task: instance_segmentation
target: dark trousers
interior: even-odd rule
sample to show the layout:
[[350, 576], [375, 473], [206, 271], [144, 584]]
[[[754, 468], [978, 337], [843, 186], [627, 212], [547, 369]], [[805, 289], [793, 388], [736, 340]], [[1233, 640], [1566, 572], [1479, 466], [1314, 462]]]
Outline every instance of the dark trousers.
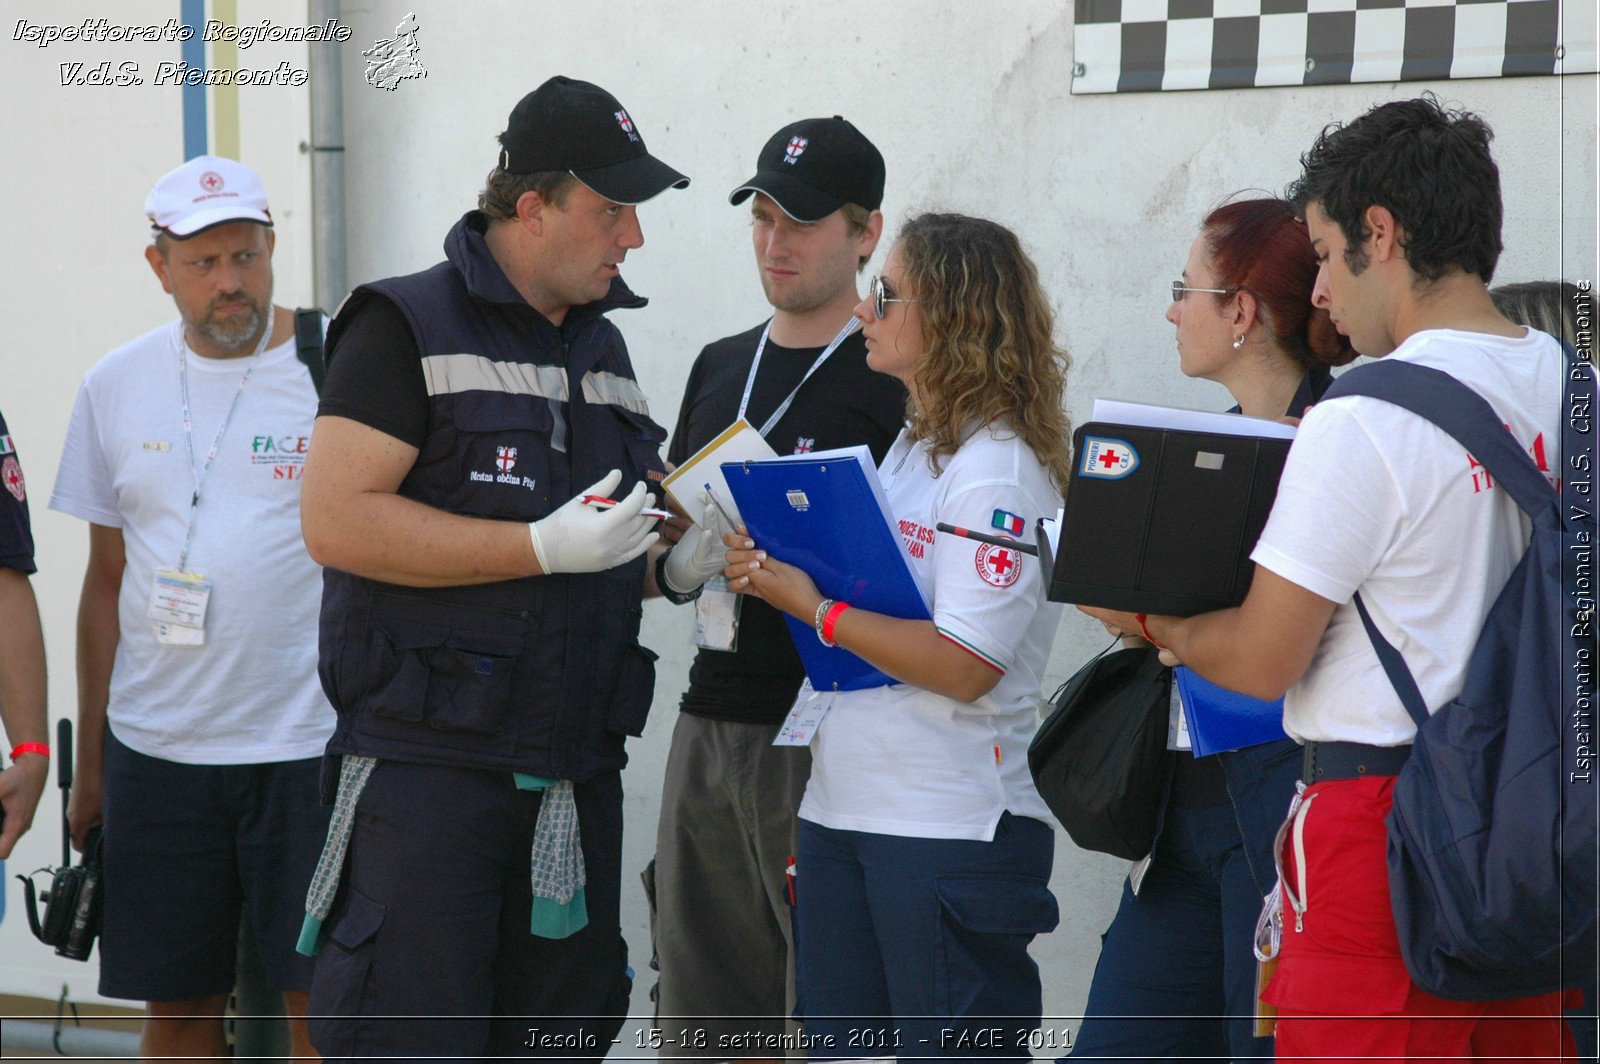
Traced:
[[992, 842], [914, 838], [832, 829], [800, 820], [796, 887], [797, 1011], [804, 1017], [809, 1061], [871, 1057], [1029, 1059], [1028, 1041], [1041, 1022], [1042, 1000], [1039, 972], [1027, 949], [1035, 935], [1054, 930], [1059, 908], [1048, 888], [1054, 845], [1053, 831], [1040, 821], [1004, 814]]
[[[1085, 1019], [1075, 1041], [1072, 1058], [1164, 1059], [1179, 1055], [1238, 1059], [1273, 1056], [1272, 1039], [1252, 1037], [1256, 967], [1252, 949], [1254, 928], [1263, 900], [1253, 879], [1231, 803], [1194, 808], [1169, 807], [1154, 857], [1136, 896], [1125, 883], [1120, 907], [1105, 935], [1090, 990]], [[1275, 874], [1271, 868], [1258, 870], [1270, 887]]]
[[535, 1056], [598, 1060], [607, 1054], [626, 1014], [631, 985], [619, 915], [623, 793], [618, 772], [603, 775], [575, 787], [586, 870], [588, 926], [564, 940], [531, 935], [530, 849], [542, 792], [516, 789], [511, 772], [450, 768], [384, 761], [375, 769], [358, 805], [346, 866], [316, 968], [310, 1005], [312, 1042], [325, 1058]]

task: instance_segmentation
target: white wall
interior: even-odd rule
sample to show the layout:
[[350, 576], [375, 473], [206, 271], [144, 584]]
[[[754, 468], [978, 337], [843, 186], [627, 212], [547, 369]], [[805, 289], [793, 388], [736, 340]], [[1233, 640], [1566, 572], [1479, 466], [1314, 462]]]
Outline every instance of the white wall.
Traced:
[[[1229, 193], [1250, 187], [1281, 190], [1321, 125], [1427, 88], [1483, 114], [1494, 127], [1508, 210], [1499, 280], [1596, 277], [1596, 77], [1070, 97], [1071, 4], [1061, 0], [968, 4], [890, 0], [866, 7], [834, 0], [757, 7], [702, 0], [596, 8], [499, 2], [460, 5], [414, 0], [346, 6], [345, 92], [351, 283], [424, 267], [438, 260], [444, 232], [473, 199], [496, 154], [494, 139], [519, 96], [556, 72], [599, 82], [623, 101], [653, 152], [695, 179], [640, 210], [647, 242], [624, 266], [627, 279], [652, 305], [618, 315], [658, 421], [672, 424], [691, 360], [705, 342], [752, 326], [766, 314], [748, 246], [746, 213], [725, 203], [770, 132], [796, 117], [844, 113], [877, 143], [887, 158], [890, 233], [909, 210], [937, 206], [988, 215], [1016, 228], [1038, 261], [1075, 363], [1068, 404], [1079, 421], [1097, 394], [1214, 408], [1228, 404], [1220, 388], [1180, 377], [1163, 309], [1200, 216]], [[151, 181], [179, 160], [177, 93], [57, 88], [57, 47], [41, 54], [0, 38], [0, 133], [18, 164], [3, 169], [14, 251], [0, 266], [8, 344], [0, 358], [0, 398], [30, 474], [56, 715], [72, 708], [72, 612], [86, 547], [82, 525], [43, 510], [73, 393], [84, 369], [106, 350], [171, 313], [138, 254], [146, 236], [138, 208]], [[655, 712], [628, 768], [624, 916], [635, 966], [643, 971], [649, 939], [637, 873], [652, 852], [664, 753], [689, 661], [687, 612], [656, 603], [647, 608], [645, 641], [661, 652]], [[281, 302], [310, 298], [304, 90], [246, 89], [245, 160], [263, 169], [281, 225], [277, 266]], [[1079, 1012], [1124, 867], [1111, 859], [1079, 852], [1061, 835], [1054, 884], [1064, 916], [1060, 930], [1037, 944], [1049, 1013]], [[63, 977], [80, 1000], [93, 989], [81, 966], [45, 963], [14, 912], [0, 929], [0, 992], [55, 994]], [[360, 49], [387, 35], [408, 11], [416, 11], [425, 77], [384, 92], [362, 82]], [[1060, 680], [1099, 646], [1098, 629], [1074, 614], [1062, 624], [1048, 681]], [[50, 797], [13, 868], [35, 867], [55, 852], [54, 801]], [[38, 22], [90, 4], [8, 4]], [[243, 3], [241, 22], [264, 17], [268, 4]], [[649, 1012], [646, 974], [635, 995], [634, 1012]], [[177, 4], [146, 3], [155, 22]]]

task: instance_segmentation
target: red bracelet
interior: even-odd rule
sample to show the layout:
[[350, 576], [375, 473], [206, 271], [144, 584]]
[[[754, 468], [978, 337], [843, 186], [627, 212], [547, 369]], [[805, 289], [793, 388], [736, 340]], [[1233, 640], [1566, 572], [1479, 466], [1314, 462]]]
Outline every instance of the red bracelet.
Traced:
[[50, 755], [50, 749], [48, 745], [38, 742], [23, 742], [12, 749], [10, 757], [14, 763], [21, 754], [38, 754], [48, 759]]
[[838, 618], [851, 607], [847, 602], [839, 601], [834, 604], [825, 615], [820, 631], [821, 640], [827, 645], [835, 647], [834, 630]]
[[1134, 615], [1139, 624], [1142, 634], [1146, 641], [1159, 650], [1165, 650], [1168, 649], [1153, 638], [1146, 624], [1147, 614], [1139, 613]]

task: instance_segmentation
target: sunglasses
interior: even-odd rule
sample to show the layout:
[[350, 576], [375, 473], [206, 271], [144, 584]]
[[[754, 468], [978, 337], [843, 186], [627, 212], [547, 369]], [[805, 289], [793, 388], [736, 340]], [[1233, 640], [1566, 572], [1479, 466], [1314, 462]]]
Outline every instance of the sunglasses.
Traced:
[[1171, 297], [1173, 302], [1182, 302], [1188, 293], [1197, 292], [1219, 294], [1234, 294], [1238, 289], [1204, 288], [1187, 286], [1182, 280], [1171, 282]]
[[876, 318], [883, 319], [888, 303], [913, 303], [917, 300], [895, 297], [892, 290], [881, 276], [876, 275], [871, 278], [869, 285], [868, 293]]

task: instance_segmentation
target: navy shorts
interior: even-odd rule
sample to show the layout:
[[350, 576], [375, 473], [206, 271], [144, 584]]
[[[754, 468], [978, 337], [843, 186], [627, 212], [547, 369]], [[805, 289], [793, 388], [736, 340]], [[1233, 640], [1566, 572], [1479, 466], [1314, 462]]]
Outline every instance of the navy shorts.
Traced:
[[133, 751], [107, 732], [104, 771], [104, 901], [99, 990], [106, 997], [161, 1002], [192, 1001], [227, 992], [235, 985], [236, 952], [242, 916], [251, 922], [269, 988], [305, 992], [311, 985], [312, 961], [295, 952], [307, 888], [326, 835], [330, 810], [319, 802], [318, 759], [243, 765], [195, 765], [166, 761]]

